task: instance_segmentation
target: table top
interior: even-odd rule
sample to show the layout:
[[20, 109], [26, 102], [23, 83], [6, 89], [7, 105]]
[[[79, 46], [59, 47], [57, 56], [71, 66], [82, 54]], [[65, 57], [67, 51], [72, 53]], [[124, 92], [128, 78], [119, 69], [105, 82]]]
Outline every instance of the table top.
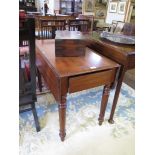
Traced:
[[106, 46], [109, 46], [114, 49], [118, 51], [116, 52], [121, 52], [121, 53], [126, 55], [129, 54], [135, 54], [135, 46], [131, 45], [133, 46], [129, 45], [117, 44], [110, 42], [101, 40], [100, 37], [100, 33], [94, 31], [92, 32], [85, 32], [73, 31], [69, 31], [65, 30], [67, 31], [56, 31], [56, 38], [59, 38], [59, 40], [61, 36], [66, 39], [66, 38], [70, 38], [72, 35], [72, 39], [73, 37], [80, 38], [86, 38], [84, 39], [95, 41]]
[[99, 43], [100, 43], [106, 46], [109, 46], [118, 50], [119, 53], [120, 51], [123, 55], [123, 53], [126, 54], [134, 54], [135, 52], [135, 46], [128, 45], [118, 44], [117, 45], [114, 43], [106, 41], [101, 40], [100, 38], [100, 34], [96, 32], [93, 32], [92, 37], [93, 39]]
[[105, 39], [104, 40], [100, 39], [100, 34], [96, 32], [93, 32], [92, 37], [89, 39], [91, 42], [89, 46], [91, 48], [101, 54], [108, 57], [109, 58], [115, 61], [124, 66], [127, 70], [135, 68], [135, 45], [130, 45], [115, 43], [111, 41], [109, 41]]
[[51, 69], [55, 71], [59, 77], [73, 76], [82, 74], [87, 73], [91, 73], [93, 72], [106, 70], [116, 68], [120, 66], [115, 62], [99, 54], [88, 48], [85, 49], [85, 56], [77, 57], [56, 57], [55, 54], [55, 40], [53, 39], [50, 39], [46, 40], [36, 40], [36, 45], [37, 53], [38, 51], [47, 62], [51, 68]]
[[88, 33], [83, 33], [79, 31], [70, 31], [66, 30], [64, 31], [56, 31], [56, 35], [55, 39], [79, 39], [84, 40], [82, 39], [87, 39], [90, 37], [88, 36], [92, 34]]
[[110, 42], [118, 44], [121, 45], [119, 44], [128, 45], [135, 45], [135, 37], [133, 36], [129, 36], [121, 34], [114, 34], [107, 32], [102, 32], [100, 35], [100, 39], [102, 40], [106, 39], [108, 41], [112, 41]]

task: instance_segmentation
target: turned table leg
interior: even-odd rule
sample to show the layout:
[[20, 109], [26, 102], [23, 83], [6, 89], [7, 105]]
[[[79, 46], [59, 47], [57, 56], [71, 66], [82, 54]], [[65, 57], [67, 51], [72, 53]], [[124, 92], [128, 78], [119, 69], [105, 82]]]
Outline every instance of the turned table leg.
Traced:
[[118, 82], [116, 86], [116, 88], [114, 98], [112, 106], [112, 111], [111, 109], [110, 117], [108, 121], [109, 123], [113, 124], [114, 122], [114, 120], [113, 119], [116, 107], [120, 92], [123, 80], [126, 70], [125, 67], [122, 67], [120, 72]]
[[65, 128], [66, 118], [66, 96], [62, 96], [61, 99], [61, 101], [59, 105], [59, 119], [60, 127], [60, 131], [59, 135], [61, 139], [61, 141], [64, 141], [66, 134]]
[[99, 121], [99, 125], [102, 125], [103, 120], [104, 122], [104, 117], [107, 104], [110, 90], [110, 85], [105, 85], [103, 91], [102, 99], [101, 104], [100, 112], [98, 120]]
[[59, 81], [59, 87], [60, 85], [59, 90], [59, 94], [60, 92], [59, 97], [59, 101], [58, 99], [59, 103], [58, 101], [59, 105], [59, 118], [60, 130], [59, 135], [61, 139], [61, 141], [64, 141], [65, 140], [66, 132], [65, 128], [66, 120], [66, 109], [67, 105], [66, 104], [66, 100], [68, 88], [68, 78], [61, 78]]

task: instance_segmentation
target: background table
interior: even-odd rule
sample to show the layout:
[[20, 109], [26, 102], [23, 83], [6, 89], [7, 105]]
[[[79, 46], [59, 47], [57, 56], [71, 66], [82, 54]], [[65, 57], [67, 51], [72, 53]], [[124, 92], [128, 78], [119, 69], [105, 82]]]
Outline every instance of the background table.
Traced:
[[113, 117], [114, 115], [115, 110], [119, 96], [120, 91], [125, 73], [128, 70], [135, 68], [135, 46], [133, 45], [129, 45], [117, 44], [107, 41], [100, 40], [100, 34], [96, 32], [93, 32], [89, 38], [88, 37], [89, 41], [88, 47], [109, 58], [112, 60], [113, 60], [121, 65], [120, 71], [118, 76], [118, 80], [116, 85], [116, 89], [114, 98], [111, 112], [109, 120], [110, 123], [114, 123]]

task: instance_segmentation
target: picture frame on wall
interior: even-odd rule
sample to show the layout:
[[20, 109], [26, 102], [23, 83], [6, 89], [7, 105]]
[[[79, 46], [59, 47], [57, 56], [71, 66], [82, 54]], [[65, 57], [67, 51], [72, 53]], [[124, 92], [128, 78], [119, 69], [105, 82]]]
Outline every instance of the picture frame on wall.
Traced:
[[121, 14], [125, 14], [126, 2], [119, 2], [118, 7], [118, 13]]
[[117, 8], [118, 2], [110, 2], [109, 7], [109, 12], [112, 13], [116, 13], [117, 12]]
[[90, 0], [85, 0], [85, 12], [94, 12], [94, 1]]
[[[95, 0], [95, 7], [100, 7], [108, 5], [107, 4], [107, 0]], [[92, 0], [92, 1], [93, 1], [94, 0]]]
[[96, 8], [95, 13], [95, 18], [101, 18], [99, 19], [103, 18], [101, 19], [105, 18], [105, 10], [102, 8]]

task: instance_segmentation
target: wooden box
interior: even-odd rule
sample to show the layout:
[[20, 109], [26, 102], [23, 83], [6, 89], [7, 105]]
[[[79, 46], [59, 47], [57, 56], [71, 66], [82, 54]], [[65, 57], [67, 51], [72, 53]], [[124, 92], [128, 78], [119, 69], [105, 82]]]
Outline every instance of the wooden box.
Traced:
[[80, 33], [82, 32], [76, 31], [69, 31], [71, 32], [65, 31], [56, 31], [55, 44], [55, 53], [56, 57], [71, 57], [84, 56], [85, 54], [86, 42], [86, 38]]

